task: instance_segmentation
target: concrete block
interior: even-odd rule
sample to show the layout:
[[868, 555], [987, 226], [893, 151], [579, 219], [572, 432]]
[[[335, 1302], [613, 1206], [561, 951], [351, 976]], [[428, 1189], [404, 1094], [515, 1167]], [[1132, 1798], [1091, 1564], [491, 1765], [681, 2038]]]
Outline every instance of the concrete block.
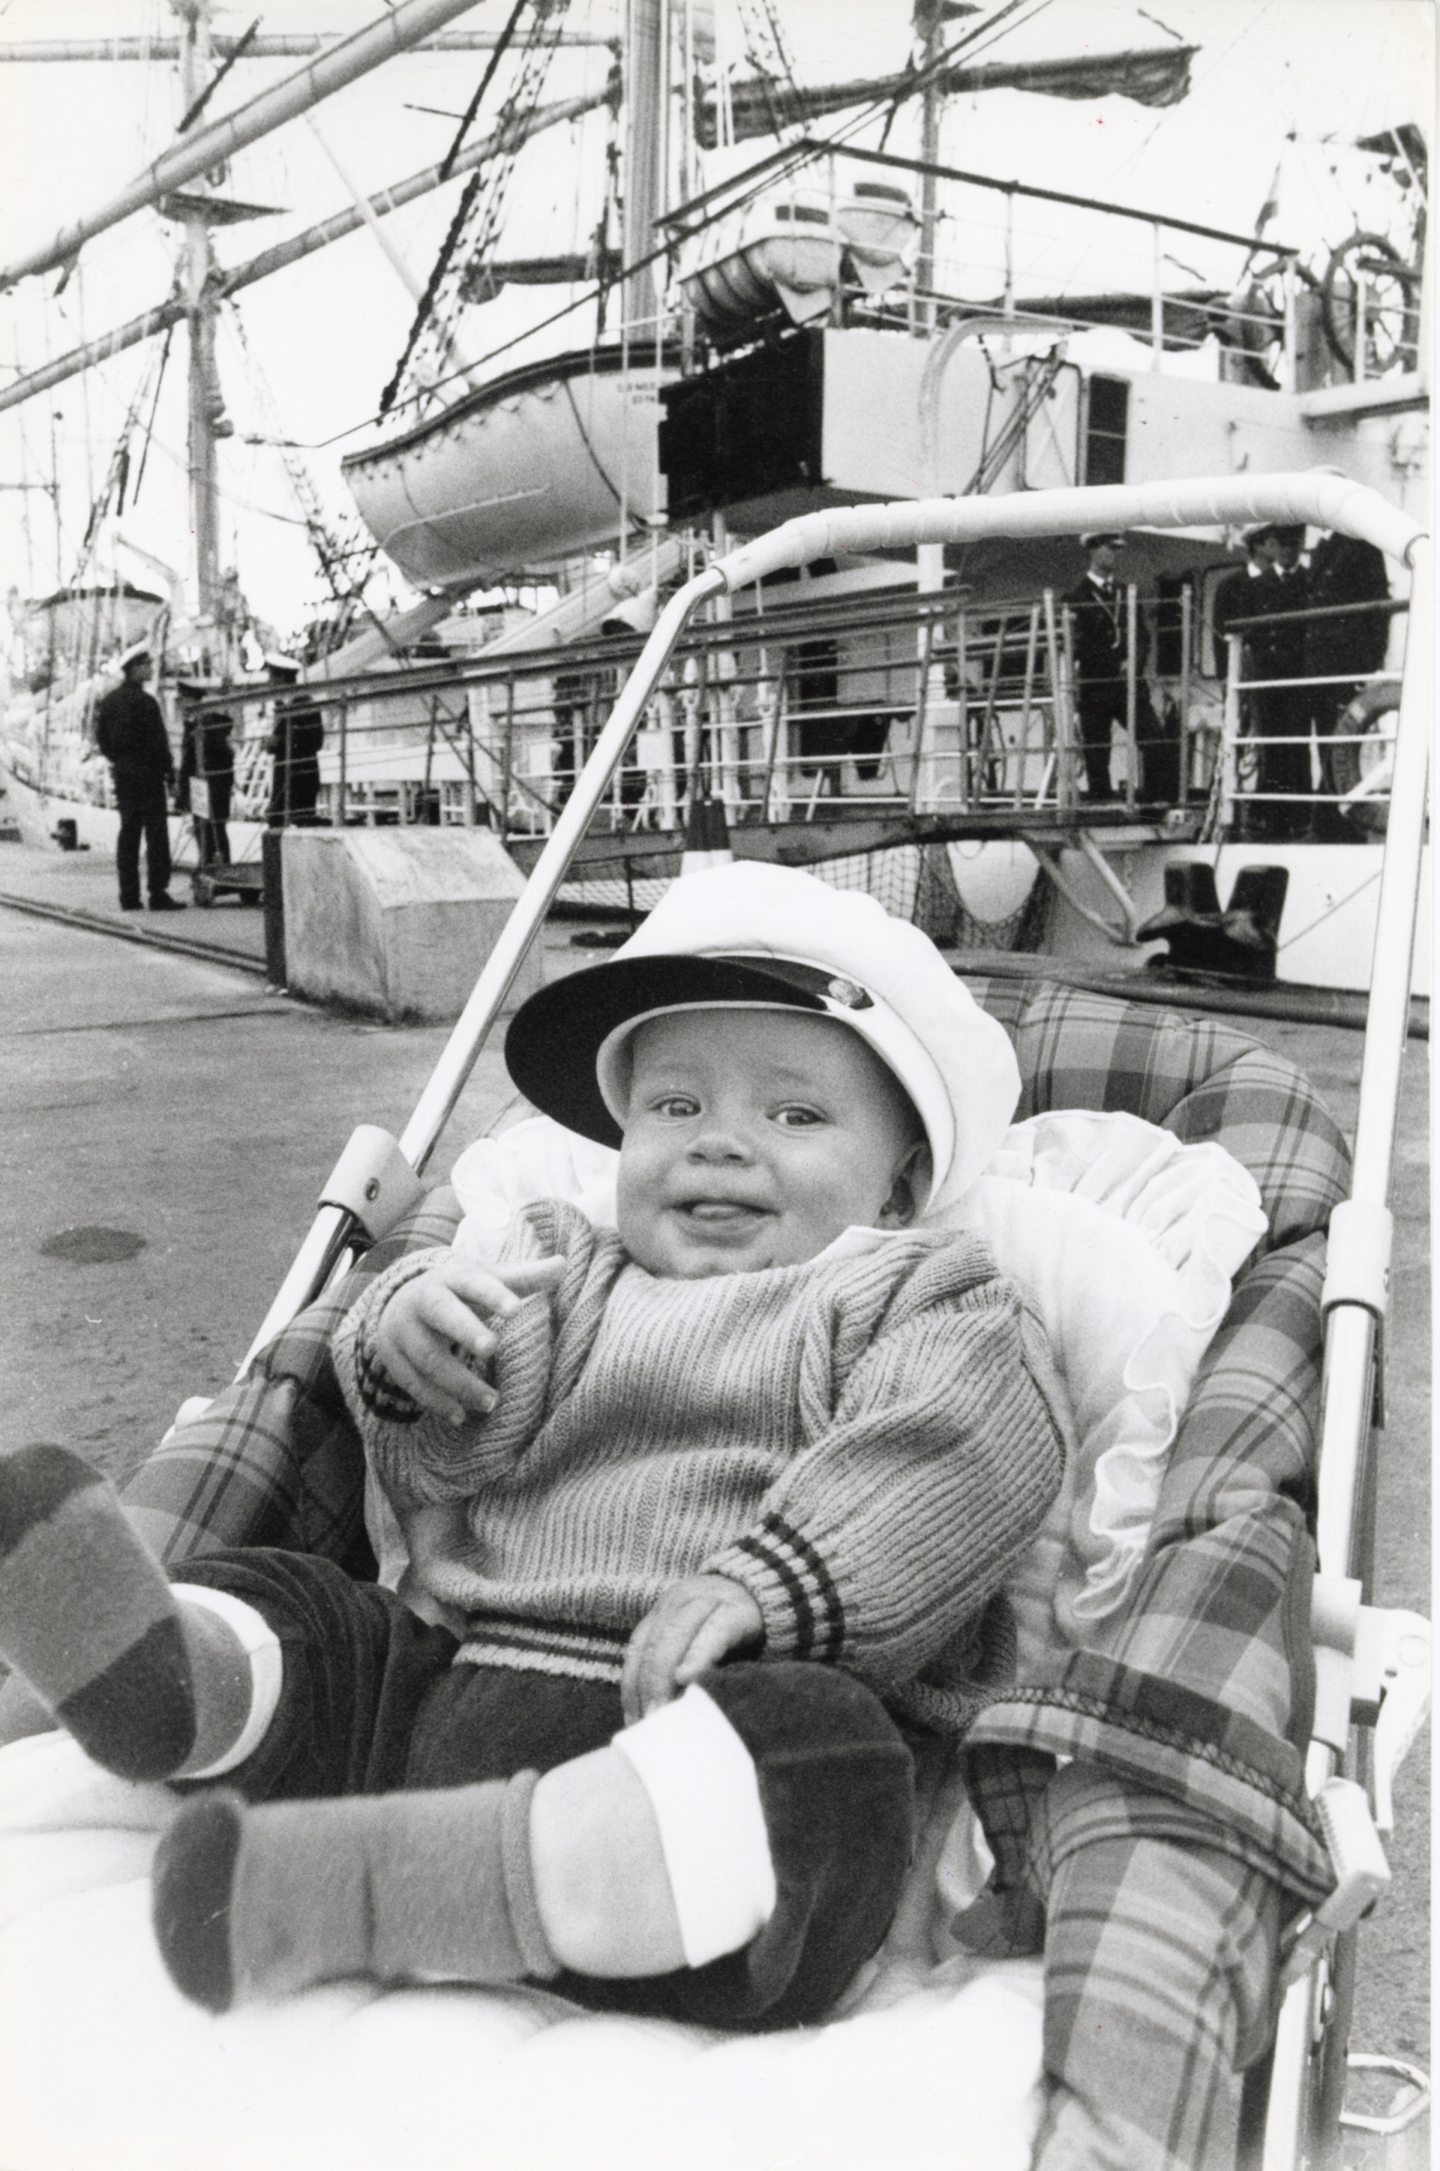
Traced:
[[[283, 881], [287, 985], [296, 994], [361, 1009], [389, 1020], [443, 1022], [458, 1016], [523, 887], [523, 877], [495, 838], [483, 829], [381, 828], [344, 830], [288, 829], [283, 834]], [[510, 993], [512, 1007], [540, 986], [544, 974], [537, 943]]]

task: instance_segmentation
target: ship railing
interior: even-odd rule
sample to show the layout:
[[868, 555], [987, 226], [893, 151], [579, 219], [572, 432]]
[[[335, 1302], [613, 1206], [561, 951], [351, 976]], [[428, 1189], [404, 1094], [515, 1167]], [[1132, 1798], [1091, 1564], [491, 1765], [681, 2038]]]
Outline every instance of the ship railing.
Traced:
[[1215, 826], [1219, 834], [1350, 842], [1383, 837], [1389, 817], [1401, 674], [1398, 668], [1351, 666], [1338, 671], [1259, 672], [1246, 643], [1258, 630], [1290, 627], [1303, 636], [1304, 628], [1407, 614], [1407, 598], [1316, 607], [1236, 621], [1225, 632], [1226, 668], [1223, 717], [1215, 771]]
[[[842, 598], [830, 604], [757, 612], [733, 623], [696, 628], [651, 698], [631, 749], [612, 778], [595, 826], [612, 831], [682, 827], [692, 790], [703, 787], [735, 822], [805, 820], [849, 812], [1032, 807], [1073, 798], [1060, 756], [1071, 740], [1063, 691], [1056, 691], [1057, 623], [1055, 597], [975, 603], [960, 589]], [[564, 808], [577, 773], [605, 723], [636, 644], [599, 640], [487, 662], [479, 657], [451, 666], [443, 689], [432, 674], [388, 674], [381, 684], [332, 682], [323, 692], [328, 734], [322, 760], [331, 817], [348, 822], [485, 820], [504, 836], [548, 835]]]
[[[598, 834], [681, 830], [697, 791], [721, 803], [731, 824], [828, 822], [888, 813], [1000, 819], [1083, 810], [1071, 615], [1054, 589], [1021, 598], [978, 598], [962, 584], [927, 592], [907, 586], [778, 605], [765, 598], [728, 621], [692, 624], [653, 695], [593, 821]], [[486, 825], [505, 839], [542, 840], [554, 831], [639, 647], [635, 639], [596, 638], [488, 659], [482, 654], [328, 682], [311, 689], [325, 716], [320, 815], [336, 825]], [[1155, 741], [1140, 724], [1151, 712], [1144, 673], [1132, 663], [1117, 691], [1119, 806], [1137, 817], [1207, 803], [1218, 732], [1195, 729], [1178, 757], [1174, 731]], [[238, 715], [235, 816], [267, 818], [273, 688], [232, 688], [215, 699]], [[1171, 606], [1179, 621], [1153, 707], [1188, 712], [1197, 612], [1188, 586]], [[1131, 656], [1140, 656], [1141, 599], [1133, 583], [1126, 595]], [[1163, 792], [1153, 762], [1170, 763]]]
[[[846, 169], [862, 165], [886, 171], [908, 186], [925, 179], [944, 181], [949, 231], [965, 236], [965, 256], [898, 261], [892, 286], [837, 279], [828, 313], [833, 321], [852, 310], [926, 333], [961, 316], [1000, 315], [1038, 331], [1120, 324], [1150, 346], [1152, 369], [1164, 370], [1167, 351], [1192, 351], [1208, 341], [1265, 357], [1268, 380], [1290, 390], [1296, 385], [1298, 250], [1283, 242], [1266, 243], [1265, 256], [1274, 276], [1254, 279], [1255, 236], [1126, 206], [851, 144], [843, 152]], [[659, 223], [675, 236], [693, 237], [780, 177], [792, 180], [810, 166], [828, 174], [834, 194], [834, 145], [802, 136], [665, 215]], [[1105, 294], [1036, 299], [1054, 265], [1067, 260], [1093, 267]], [[1208, 284], [1191, 269], [1199, 243], [1206, 244], [1218, 271]]]
[[[680, 829], [697, 790], [721, 804], [731, 823], [810, 822], [882, 813], [1011, 816], [1083, 809], [1071, 614], [1052, 588], [1035, 597], [981, 600], [960, 587], [844, 597], [693, 628], [658, 687], [594, 818], [600, 833]], [[636, 643], [601, 639], [487, 661], [483, 657], [326, 688], [325, 806], [331, 819], [348, 823], [485, 823], [505, 838], [535, 839], [551, 833], [611, 709]], [[1206, 803], [1215, 735], [1192, 731], [1181, 750], [1178, 726], [1193, 675], [1194, 594], [1178, 597], [1178, 664], [1151, 702], [1143, 670], [1129, 663], [1116, 689], [1121, 807], [1136, 815]], [[1142, 601], [1132, 583], [1125, 601], [1136, 658]], [[1148, 718], [1175, 711], [1174, 722], [1150, 729]]]
[[[1157, 650], [1162, 627], [1173, 636], [1174, 663], [1152, 675], [1145, 668], [1151, 630], [1149, 613], [1135, 581], [1122, 588], [1123, 652], [1118, 676], [1112, 681], [1111, 723], [1119, 722], [1120, 779], [1115, 794], [1127, 812], [1135, 816], [1158, 805], [1181, 812], [1209, 798], [1215, 757], [1212, 738], [1192, 713], [1192, 698], [1197, 678], [1197, 624], [1194, 583], [1187, 577], [1175, 598], [1155, 601], [1154, 626]], [[1067, 602], [1060, 617], [1059, 687], [1066, 720], [1065, 758], [1060, 768], [1060, 804], [1072, 804], [1084, 765], [1079, 713], [1082, 684], [1076, 661], [1076, 613]], [[1175, 614], [1167, 628], [1162, 626], [1166, 612]]]
[[[1270, 356], [1274, 383], [1294, 385], [1294, 315], [1269, 297], [1212, 286], [1179, 288], [1142, 276], [1134, 292], [1016, 296], [1009, 287], [986, 291], [976, 273], [982, 268], [956, 256], [937, 263], [933, 284], [915, 288], [909, 320], [925, 326], [954, 326], [973, 319], [977, 332], [994, 330], [1013, 343], [1049, 342], [1100, 330], [1123, 331], [1149, 352], [1149, 367], [1159, 373], [1213, 344], [1219, 350]], [[846, 286], [842, 292], [848, 314], [869, 314], [865, 290]]]

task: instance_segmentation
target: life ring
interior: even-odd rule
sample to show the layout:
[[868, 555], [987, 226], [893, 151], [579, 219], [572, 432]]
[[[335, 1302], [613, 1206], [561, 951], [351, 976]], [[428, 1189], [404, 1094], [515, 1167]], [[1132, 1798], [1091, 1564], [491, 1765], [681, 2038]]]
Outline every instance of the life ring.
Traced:
[[1401, 691], [1394, 682], [1376, 682], [1363, 687], [1340, 714], [1322, 748], [1327, 787], [1338, 803], [1338, 812], [1367, 836], [1383, 836], [1388, 826], [1389, 796], [1388, 781], [1395, 726], [1384, 721], [1395, 716]]

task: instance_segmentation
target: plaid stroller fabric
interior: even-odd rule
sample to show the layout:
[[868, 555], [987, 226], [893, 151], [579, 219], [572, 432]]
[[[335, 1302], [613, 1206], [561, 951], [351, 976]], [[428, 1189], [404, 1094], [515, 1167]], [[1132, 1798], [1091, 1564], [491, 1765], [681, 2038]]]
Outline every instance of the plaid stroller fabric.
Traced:
[[[1045, 1950], [1050, 2108], [1036, 2161], [1042, 2168], [1234, 2165], [1241, 2069], [1268, 2047], [1278, 1941], [1285, 1915], [1330, 1889], [1328, 1861], [1302, 1785], [1314, 1679], [1308, 1618], [1315, 1555], [1309, 1530], [1319, 1405], [1324, 1228], [1345, 1187], [1349, 1156], [1340, 1132], [1295, 1066], [1227, 1025], [1046, 984], [980, 979], [973, 992], [1013, 1035], [1024, 1083], [1020, 1117], [1076, 1107], [1129, 1112], [1190, 1141], [1218, 1139], [1257, 1179], [1271, 1227], [1264, 1247], [1238, 1279], [1231, 1308], [1205, 1359], [1166, 1471], [1150, 1548], [1111, 1651], [1073, 1654], [985, 1709], [963, 1746], [967, 1780], [997, 1859], [991, 1888], [955, 1927], [966, 1947], [1000, 1953]], [[448, 1241], [459, 1221], [454, 1194], [441, 1190], [364, 1257], [337, 1292], [307, 1310], [261, 1354], [245, 1377], [159, 1447], [126, 1488], [134, 1521], [171, 1567], [218, 1546], [273, 1545], [323, 1553], [359, 1576], [375, 1573], [363, 1519], [363, 1460], [329, 1361], [331, 1334], [363, 1285], [409, 1250]]]

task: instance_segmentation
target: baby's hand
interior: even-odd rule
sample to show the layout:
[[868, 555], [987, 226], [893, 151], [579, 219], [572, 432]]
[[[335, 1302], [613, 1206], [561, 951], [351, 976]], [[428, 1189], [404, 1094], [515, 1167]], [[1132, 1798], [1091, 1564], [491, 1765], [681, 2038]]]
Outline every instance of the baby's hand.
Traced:
[[563, 1258], [552, 1257], [521, 1264], [485, 1268], [452, 1253], [438, 1264], [401, 1286], [385, 1304], [375, 1331], [375, 1354], [392, 1380], [421, 1407], [461, 1425], [470, 1413], [487, 1413], [496, 1405], [496, 1390], [478, 1371], [493, 1354], [497, 1338], [488, 1323], [513, 1311], [526, 1294], [555, 1287], [565, 1271]]
[[763, 1621], [758, 1603], [743, 1586], [721, 1575], [702, 1574], [684, 1578], [669, 1587], [637, 1626], [627, 1647], [621, 1685], [625, 1721], [630, 1724], [669, 1700], [732, 1649], [762, 1639]]

